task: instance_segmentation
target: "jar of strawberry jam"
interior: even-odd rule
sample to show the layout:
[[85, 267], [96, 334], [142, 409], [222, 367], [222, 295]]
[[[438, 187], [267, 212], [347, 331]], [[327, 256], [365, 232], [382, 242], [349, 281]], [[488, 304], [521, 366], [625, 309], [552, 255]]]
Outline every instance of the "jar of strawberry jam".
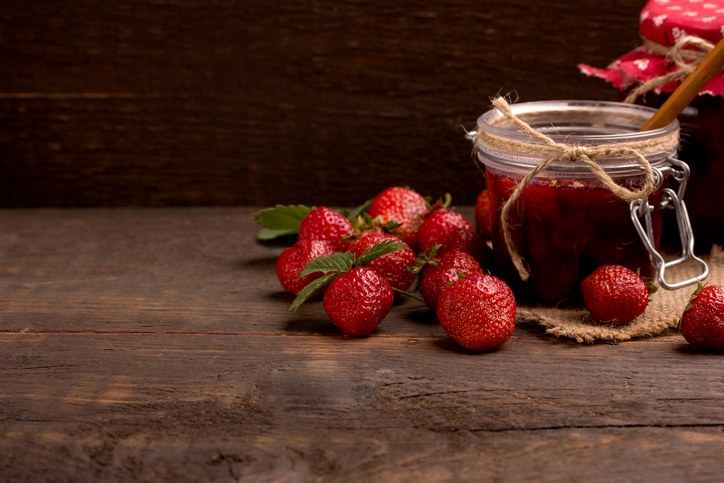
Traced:
[[[724, 0], [649, 0], [639, 15], [640, 46], [614, 60], [606, 68], [598, 68], [582, 64], [578, 66], [583, 74], [604, 79], [620, 90], [619, 100], [659, 108], [714, 45], [724, 37]], [[719, 71], [679, 117], [682, 142], [678, 157], [691, 167], [687, 207], [696, 241], [697, 251], [708, 254], [713, 244], [724, 244], [724, 210], [718, 209], [724, 200], [724, 71]], [[678, 242], [675, 227], [669, 228], [672, 213], [667, 213], [667, 224], [662, 242], [667, 246], [676, 247]]]
[[[697, 281], [693, 280], [672, 284], [666, 281], [664, 271], [673, 264], [665, 262], [658, 252], [663, 220], [662, 209], [673, 207], [681, 219], [682, 244], [685, 252], [676, 264], [693, 257], [693, 240], [682, 201], [689, 171], [687, 166], [673, 157], [677, 151], [679, 123], [675, 121], [664, 128], [643, 132], [638, 131], [655, 111], [651, 108], [627, 104], [590, 101], [544, 101], [509, 105], [510, 111], [538, 133], [545, 135], [554, 145], [570, 152], [543, 169], [525, 185], [523, 180], [534, 168], [550, 159], [550, 147], [516, 127], [496, 108], [479, 117], [474, 138], [478, 161], [483, 163], [490, 200], [492, 238], [496, 274], [508, 283], [521, 302], [560, 306], [570, 306], [582, 303], [581, 281], [598, 267], [605, 264], [623, 265], [646, 276], [658, 277], [659, 283], [670, 289]], [[643, 188], [649, 175], [651, 194], [629, 202], [613, 192], [610, 183], [580, 159], [589, 155], [615, 185], [625, 188], [625, 192], [634, 192]], [[504, 217], [502, 209], [520, 185], [522, 189]], [[521, 257], [525, 274], [512, 261], [511, 250]], [[617, 146], [637, 148], [641, 158]], [[510, 236], [506, 241], [503, 217], [507, 222], [507, 230]], [[702, 263], [702, 279], [706, 277], [706, 265]], [[652, 167], [648, 176], [643, 163]]]

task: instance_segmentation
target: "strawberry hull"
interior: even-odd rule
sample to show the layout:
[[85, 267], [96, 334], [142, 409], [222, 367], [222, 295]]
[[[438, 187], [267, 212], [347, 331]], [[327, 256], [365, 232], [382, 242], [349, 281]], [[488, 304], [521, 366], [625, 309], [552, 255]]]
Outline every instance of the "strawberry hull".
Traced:
[[[518, 299], [525, 302], [549, 305], [577, 305], [582, 303], [581, 281], [601, 265], [622, 265], [645, 276], [653, 276], [651, 259], [630, 218], [628, 203], [618, 198], [597, 180], [593, 179], [573, 182], [547, 178], [536, 178], [523, 191], [510, 212], [509, 222], [515, 247], [526, 262], [531, 277], [524, 283], [512, 263], [503, 235], [500, 220], [502, 209], [512, 192], [510, 188], [518, 183], [523, 176], [486, 168], [486, 177], [490, 196], [491, 210], [494, 214], [492, 222], [492, 233], [494, 264], [500, 277], [512, 287]], [[655, 208], [652, 215], [654, 233], [657, 249], [663, 221], [658, 202], [661, 190], [668, 186], [668, 177], [661, 187], [650, 196], [649, 201]], [[638, 188], [642, 178], [625, 179], [624, 186]]]

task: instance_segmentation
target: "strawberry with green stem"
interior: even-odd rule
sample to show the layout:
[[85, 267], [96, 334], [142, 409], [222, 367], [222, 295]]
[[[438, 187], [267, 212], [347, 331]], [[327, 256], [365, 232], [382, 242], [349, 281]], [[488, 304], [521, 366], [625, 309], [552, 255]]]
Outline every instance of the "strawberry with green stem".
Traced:
[[460, 214], [448, 208], [451, 202], [450, 194], [446, 194], [444, 199], [438, 200], [432, 207], [421, 225], [418, 235], [419, 250], [423, 252], [430, 249], [436, 244], [442, 244], [446, 237], [453, 231], [460, 228], [466, 229], [470, 231], [474, 231], [473, 226]]
[[448, 252], [455, 250], [467, 253], [477, 260], [480, 265], [483, 269], [489, 269], [492, 264], [493, 254], [492, 250], [484, 240], [476, 233], [465, 228], [457, 228], [447, 235], [437, 253], [441, 256]]
[[322, 276], [303, 288], [290, 307], [290, 311], [295, 311], [316, 292], [324, 287], [328, 286], [323, 299], [324, 310], [335, 324], [343, 333], [354, 336], [370, 335], [389, 312], [394, 300], [394, 292], [403, 292], [393, 288], [385, 278], [378, 271], [366, 266], [377, 258], [406, 248], [405, 243], [387, 240], [376, 244], [359, 256], [349, 252], [339, 252], [311, 260], [301, 273], [301, 277], [321, 272]]
[[693, 346], [707, 349], [724, 350], [724, 287], [716, 285], [706, 286], [699, 283], [684, 311], [679, 322], [679, 328], [684, 339]]
[[[302, 289], [314, 280], [322, 276], [322, 273], [312, 273], [301, 277], [301, 273], [309, 262], [316, 258], [323, 256], [330, 255], [336, 252], [336, 246], [334, 242], [319, 240], [301, 240], [296, 242], [293, 246], [286, 248], [277, 259], [276, 266], [276, 270], [278, 278], [283, 288], [288, 292], [296, 296], [300, 293]], [[311, 296], [317, 298], [323, 296], [324, 290], [322, 289]]]
[[380, 216], [386, 222], [395, 221], [400, 223], [396, 236], [409, 245], [413, 251], [418, 252], [418, 232], [429, 209], [429, 205], [425, 197], [408, 188], [398, 186], [386, 189], [378, 194], [372, 201], [368, 208], [369, 215], [373, 218]]
[[603, 265], [595, 270], [581, 282], [581, 286], [586, 307], [594, 318], [603, 323], [618, 326], [627, 324], [643, 313], [648, 305], [649, 295], [655, 291], [656, 287], [647, 283], [639, 274], [625, 267], [618, 265]]
[[423, 254], [415, 260], [415, 267], [408, 269], [413, 273], [418, 273], [418, 288], [427, 306], [433, 311], [437, 310], [439, 297], [448, 286], [463, 276], [484, 273], [481, 265], [469, 254], [455, 250], [448, 252], [440, 256], [436, 253], [441, 245], [434, 245], [432, 249]]
[[[298, 235], [303, 220], [317, 208], [300, 205], [275, 205], [277, 206], [264, 209], [254, 213], [253, 216], [255, 220], [261, 227], [256, 234], [256, 238], [261, 241], [266, 241], [288, 236]], [[352, 210], [343, 209], [339, 211], [341, 215], [349, 220], [354, 220], [368, 209], [371, 199], [356, 208]]]
[[416, 276], [407, 269], [413, 266], [416, 255], [412, 249], [406, 244], [398, 239], [393, 235], [380, 232], [365, 233], [358, 239], [352, 242], [349, 247], [349, 251], [357, 256], [361, 256], [368, 250], [372, 248], [377, 244], [384, 241], [396, 242], [404, 244], [403, 248], [381, 256], [367, 263], [367, 267], [375, 269], [382, 274], [392, 287], [401, 291], [405, 291], [409, 289]]
[[338, 246], [338, 251], [346, 251], [350, 243], [342, 239], [353, 233], [353, 226], [350, 220], [337, 211], [327, 207], [317, 207], [304, 217], [300, 224], [298, 234], [299, 240], [325, 240], [335, 242]]
[[509, 339], [515, 329], [516, 311], [515, 297], [507, 284], [498, 278], [485, 274], [474, 274], [460, 279], [442, 292], [438, 302], [437, 313], [441, 325], [445, 332], [466, 349], [473, 351], [488, 351], [496, 349]]

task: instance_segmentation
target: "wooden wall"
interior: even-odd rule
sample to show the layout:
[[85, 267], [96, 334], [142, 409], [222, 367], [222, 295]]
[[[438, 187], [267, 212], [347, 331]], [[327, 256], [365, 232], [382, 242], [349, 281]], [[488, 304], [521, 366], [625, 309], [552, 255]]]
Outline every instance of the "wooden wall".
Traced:
[[410, 0], [322, 0], [300, 1], [278, 0], [38, 0], [0, 3], [0, 207], [97, 206], [264, 205], [297, 203], [353, 206], [390, 185], [405, 184], [433, 197], [452, 192], [456, 204], [471, 204], [483, 184], [462, 127], [473, 128], [476, 118], [488, 109], [490, 96], [515, 91], [521, 101], [570, 98], [615, 100], [618, 94], [602, 81], [582, 76], [575, 67], [580, 61], [601, 67], [638, 44], [638, 15], [646, 1]]

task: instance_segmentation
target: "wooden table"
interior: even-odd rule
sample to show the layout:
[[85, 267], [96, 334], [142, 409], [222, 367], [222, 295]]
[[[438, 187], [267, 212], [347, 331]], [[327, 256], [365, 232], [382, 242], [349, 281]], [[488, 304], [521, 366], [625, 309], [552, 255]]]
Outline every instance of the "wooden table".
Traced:
[[724, 381], [721, 356], [692, 350], [678, 334], [626, 343], [585, 345], [554, 339], [535, 327], [519, 327], [501, 350], [480, 354], [465, 353], [446, 337], [433, 315], [411, 298], [398, 303], [373, 336], [357, 340], [341, 335], [327, 318], [320, 303], [309, 303], [296, 313], [287, 312], [292, 298], [281, 290], [273, 268], [282, 245], [260, 245], [254, 239], [253, 208], [0, 210], [0, 481], [462, 481], [718, 481], [724, 469]]

